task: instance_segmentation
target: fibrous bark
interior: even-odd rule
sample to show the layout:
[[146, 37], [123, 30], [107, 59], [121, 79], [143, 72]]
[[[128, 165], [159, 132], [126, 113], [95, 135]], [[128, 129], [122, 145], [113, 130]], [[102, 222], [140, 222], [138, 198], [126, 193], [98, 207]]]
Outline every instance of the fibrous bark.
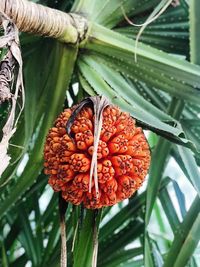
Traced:
[[86, 19], [76, 14], [69, 13], [69, 14], [37, 4], [26, 0], [0, 0], [0, 11], [6, 14], [10, 18], [11, 18], [16, 25], [20, 31], [32, 33], [45, 36], [52, 37], [64, 42], [74, 44], [83, 39], [87, 30], [87, 24]]

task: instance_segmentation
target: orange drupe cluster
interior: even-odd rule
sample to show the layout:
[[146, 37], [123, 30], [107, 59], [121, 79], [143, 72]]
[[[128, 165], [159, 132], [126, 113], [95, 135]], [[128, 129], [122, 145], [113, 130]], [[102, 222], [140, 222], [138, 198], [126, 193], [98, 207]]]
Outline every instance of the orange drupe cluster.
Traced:
[[71, 133], [72, 138], [67, 135], [66, 130], [66, 124], [73, 111], [69, 109], [64, 110], [57, 119], [53, 128], [51, 128], [47, 137], [44, 150], [45, 166], [45, 172], [49, 177], [49, 183], [55, 191], [61, 191], [64, 199], [76, 205], [83, 204], [86, 208], [97, 209], [105, 206], [109, 206], [128, 198], [140, 187], [148, 171], [150, 160], [150, 153], [148, 144], [141, 128], [135, 126], [135, 120], [127, 113], [122, 111], [117, 107], [109, 105], [103, 110], [103, 121], [97, 153], [98, 195], [96, 192], [93, 179], [92, 178], [91, 191], [89, 193], [90, 173], [90, 169], [94, 146], [94, 117], [93, 110], [89, 107], [84, 107], [77, 115], [71, 127]]

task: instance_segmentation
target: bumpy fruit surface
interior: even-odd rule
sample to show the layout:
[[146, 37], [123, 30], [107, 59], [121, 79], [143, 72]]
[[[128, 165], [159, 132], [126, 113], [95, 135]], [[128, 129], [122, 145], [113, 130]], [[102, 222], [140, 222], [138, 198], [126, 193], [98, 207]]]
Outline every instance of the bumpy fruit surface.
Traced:
[[109, 105], [103, 110], [103, 123], [101, 131], [100, 140], [98, 144], [97, 165], [99, 195], [96, 194], [93, 178], [91, 192], [89, 192], [90, 168], [93, 153], [94, 131], [94, 119], [93, 110], [89, 107], [84, 107], [77, 115], [71, 127], [72, 140], [66, 133], [66, 123], [73, 112], [73, 108], [64, 110], [56, 120], [53, 128], [51, 128], [47, 137], [44, 150], [45, 165], [45, 172], [49, 177], [49, 183], [55, 191], [61, 191], [64, 199], [76, 205], [83, 203], [86, 208], [97, 209], [106, 206], [110, 206], [125, 199], [130, 197], [141, 185], [148, 171], [150, 160], [150, 153], [148, 144], [141, 128], [135, 126], [135, 120], [127, 113], [121, 111], [118, 107]]

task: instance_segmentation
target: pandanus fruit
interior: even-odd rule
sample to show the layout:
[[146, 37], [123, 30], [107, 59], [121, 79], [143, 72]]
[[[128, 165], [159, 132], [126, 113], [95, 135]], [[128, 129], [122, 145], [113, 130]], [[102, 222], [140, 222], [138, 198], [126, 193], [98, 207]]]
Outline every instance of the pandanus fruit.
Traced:
[[54, 126], [50, 130], [47, 136], [44, 150], [45, 168], [45, 172], [49, 177], [49, 183], [52, 187], [54, 191], [61, 191], [62, 196], [65, 200], [77, 205], [83, 203], [84, 207], [91, 209], [97, 209], [106, 206], [111, 206], [125, 199], [130, 198], [133, 194], [142, 184], [147, 174], [150, 162], [150, 150], [144, 134], [141, 128], [136, 126], [136, 121], [127, 113], [122, 111], [116, 106], [112, 105], [103, 97], [98, 96], [85, 99], [78, 105], [63, 111], [56, 120]]

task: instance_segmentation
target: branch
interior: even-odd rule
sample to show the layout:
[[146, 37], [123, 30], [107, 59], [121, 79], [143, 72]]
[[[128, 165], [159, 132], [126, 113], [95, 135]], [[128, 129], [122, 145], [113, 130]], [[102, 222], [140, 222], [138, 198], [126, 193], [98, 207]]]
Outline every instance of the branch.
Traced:
[[87, 29], [87, 23], [86, 19], [76, 14], [69, 13], [69, 14], [53, 9], [25, 0], [0, 0], [0, 11], [4, 13], [13, 20], [16, 25], [20, 31], [25, 32], [32, 33], [44, 36], [52, 37], [66, 43], [76, 44], [80, 40], [84, 39]]

